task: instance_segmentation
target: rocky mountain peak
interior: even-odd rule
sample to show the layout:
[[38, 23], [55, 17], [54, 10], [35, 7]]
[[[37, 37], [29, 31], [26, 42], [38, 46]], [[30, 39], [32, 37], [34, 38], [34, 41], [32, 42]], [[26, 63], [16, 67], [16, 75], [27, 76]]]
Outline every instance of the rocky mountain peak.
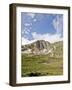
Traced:
[[54, 55], [60, 53], [58, 54], [62, 55], [63, 49], [63, 41], [60, 41], [55, 43], [51, 43], [47, 41], [43, 40], [38, 40], [30, 44], [24, 45], [21, 47], [22, 53], [31, 54], [37, 55], [44, 54], [49, 54]]

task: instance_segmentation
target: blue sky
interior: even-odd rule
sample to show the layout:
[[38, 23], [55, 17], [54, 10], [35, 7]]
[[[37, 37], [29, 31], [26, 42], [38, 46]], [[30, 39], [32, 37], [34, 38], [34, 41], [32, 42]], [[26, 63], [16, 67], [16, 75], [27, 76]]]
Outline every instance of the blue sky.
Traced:
[[27, 44], [34, 41], [39, 40], [45, 40], [50, 42], [54, 42], [59, 41], [63, 39], [63, 15], [61, 14], [50, 14], [46, 13], [48, 14], [42, 13], [37, 13], [25, 12], [21, 12], [21, 30], [22, 44]]

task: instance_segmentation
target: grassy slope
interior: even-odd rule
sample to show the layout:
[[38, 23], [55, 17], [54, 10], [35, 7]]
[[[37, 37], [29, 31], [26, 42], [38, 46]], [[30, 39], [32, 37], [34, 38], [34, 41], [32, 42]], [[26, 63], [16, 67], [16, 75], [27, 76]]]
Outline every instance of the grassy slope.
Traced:
[[33, 56], [22, 54], [22, 67], [21, 65], [22, 69], [21, 67], [22, 71], [22, 77], [27, 76], [43, 76], [46, 75], [44, 76], [49, 75], [62, 75], [63, 73], [63, 58], [60, 58], [50, 57], [47, 55], [35, 55]]

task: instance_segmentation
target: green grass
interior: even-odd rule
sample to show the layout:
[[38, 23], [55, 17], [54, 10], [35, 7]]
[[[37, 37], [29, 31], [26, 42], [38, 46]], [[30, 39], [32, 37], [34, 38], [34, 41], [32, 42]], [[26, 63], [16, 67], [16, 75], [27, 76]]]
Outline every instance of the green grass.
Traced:
[[63, 58], [60, 58], [50, 57], [47, 55], [32, 55], [22, 54], [21, 59], [22, 57], [21, 68], [21, 76], [24, 77], [37, 76], [43, 76], [50, 75], [48, 76], [55, 75], [62, 75], [63, 73]]

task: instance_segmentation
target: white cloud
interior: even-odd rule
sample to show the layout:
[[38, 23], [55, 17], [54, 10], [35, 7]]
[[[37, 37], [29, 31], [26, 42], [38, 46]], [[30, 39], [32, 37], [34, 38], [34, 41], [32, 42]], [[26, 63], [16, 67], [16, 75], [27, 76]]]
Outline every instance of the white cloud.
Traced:
[[34, 40], [29, 40], [26, 38], [22, 37], [22, 45], [24, 45], [32, 43], [38, 40], [42, 40], [49, 41], [51, 43], [57, 42], [58, 41], [62, 41], [64, 39], [60, 37], [60, 34], [53, 34], [53, 35], [48, 33], [44, 34], [39, 34], [35, 32], [32, 33], [33, 39]]
[[30, 26], [32, 24], [28, 23], [23, 24], [26, 26]]
[[22, 36], [24, 33], [23, 29], [21, 32]]
[[24, 25], [25, 27], [30, 26], [32, 26], [32, 23], [30, 22], [28, 23], [24, 23]]
[[33, 13], [28, 13], [26, 14], [32, 18], [34, 18], [35, 14]]
[[23, 33], [28, 34], [29, 34], [29, 31], [27, 30]]
[[29, 40], [22, 37], [22, 45], [28, 44], [29, 42]]
[[31, 29], [25, 28], [21, 31], [22, 35], [26, 34], [24, 35], [29, 34], [30, 30]]
[[59, 16], [56, 16], [58, 17], [53, 20], [53, 25], [55, 29], [57, 34], [61, 33], [62, 32], [63, 24], [62, 26], [63, 22], [63, 18]]
[[30, 44], [31, 43], [35, 42], [37, 40], [29, 40], [23, 37], [22, 38], [22, 45]]
[[34, 40], [29, 40], [26, 38], [22, 37], [22, 45], [24, 45], [32, 43], [38, 40], [42, 40], [49, 41], [51, 43], [57, 42], [58, 41], [62, 41], [64, 39], [60, 37], [60, 34], [53, 34], [53, 35], [48, 33], [44, 34], [39, 34], [35, 32], [32, 33], [33, 39]]
[[38, 21], [36, 20], [38, 19], [33, 19], [34, 22]]
[[48, 33], [44, 34], [39, 34], [35, 32], [33, 32], [32, 35], [35, 41], [36, 40], [42, 40], [49, 41], [51, 43], [58, 42], [56, 41], [61, 41], [62, 39], [60, 36], [60, 34], [53, 34], [53, 35]]

